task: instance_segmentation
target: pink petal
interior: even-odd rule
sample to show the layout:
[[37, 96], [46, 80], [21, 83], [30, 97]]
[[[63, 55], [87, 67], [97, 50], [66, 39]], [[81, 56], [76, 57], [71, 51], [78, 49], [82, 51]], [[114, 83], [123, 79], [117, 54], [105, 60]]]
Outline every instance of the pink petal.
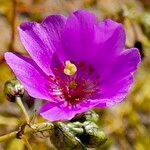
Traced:
[[[84, 102], [81, 102], [75, 106], [67, 106], [69, 105], [65, 102], [54, 103], [52, 102], [45, 103], [41, 108], [40, 111], [40, 115], [44, 118], [51, 121], [68, 120], [72, 119], [76, 114], [84, 112], [95, 106], [99, 103], [101, 102], [98, 100], [88, 100], [88, 102], [82, 101]], [[105, 106], [105, 103], [101, 103], [101, 106]]]
[[48, 75], [52, 74], [51, 73], [50, 65], [51, 61], [52, 54], [55, 50], [59, 48], [59, 44], [60, 34], [61, 33], [65, 23], [66, 19], [64, 16], [60, 15], [52, 15], [47, 17], [46, 17], [44, 21], [40, 24], [35, 22], [27, 22], [20, 25], [19, 30], [20, 36], [23, 44], [25, 48], [28, 52], [32, 58], [44, 72]]
[[[116, 104], [119, 103], [124, 100], [124, 99], [127, 95], [132, 85], [133, 81], [133, 77], [134, 76], [130, 75], [129, 76], [119, 81], [117, 81], [119, 82], [115, 84], [107, 89], [108, 90], [110, 91], [103, 91], [105, 92], [101, 95], [100, 102], [96, 107], [100, 107], [111, 106]], [[101, 103], [105, 103], [107, 105], [103, 106], [101, 105]]]
[[140, 62], [140, 55], [137, 49], [136, 48], [132, 48], [124, 51], [118, 57], [113, 63], [111, 67], [110, 65], [109, 71], [104, 73], [101, 77], [102, 77], [100, 86], [102, 94], [101, 93], [100, 99], [102, 102], [106, 102], [106, 106], [110, 106], [122, 101], [125, 97], [129, 91], [132, 85], [133, 81], [133, 74], [136, 70], [138, 65]]
[[114, 21], [110, 19], [107, 19], [101, 22], [96, 25], [95, 30], [96, 34], [95, 35], [95, 43], [97, 43], [97, 47], [93, 61], [93, 64], [97, 67], [95, 68], [100, 68], [101, 71], [102, 69], [106, 67], [109, 68], [109, 66], [112, 62], [123, 49], [124, 51], [125, 45], [125, 32], [122, 24], [115, 22]]
[[69, 16], [67, 19], [63, 34], [62, 35], [62, 42], [63, 52], [68, 60], [74, 60], [72, 61], [80, 60], [84, 61], [89, 59], [94, 51], [94, 46], [93, 42], [95, 34], [94, 27], [94, 26], [96, 23], [96, 16], [92, 13], [88, 11], [84, 10], [79, 10], [75, 12], [69, 15]]

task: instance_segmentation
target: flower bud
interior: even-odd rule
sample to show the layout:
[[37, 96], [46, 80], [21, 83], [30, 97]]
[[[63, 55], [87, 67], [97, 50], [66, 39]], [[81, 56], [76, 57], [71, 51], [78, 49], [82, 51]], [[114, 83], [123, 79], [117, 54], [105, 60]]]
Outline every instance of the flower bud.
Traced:
[[84, 146], [78, 138], [71, 132], [69, 128], [65, 123], [61, 122], [55, 122], [54, 125], [54, 132], [50, 137], [51, 142], [53, 143], [56, 148], [63, 150], [86, 150], [85, 146]]
[[73, 121], [77, 121], [81, 122], [88, 121], [95, 122], [96, 124], [97, 120], [98, 122], [99, 116], [95, 111], [91, 110], [88, 111], [77, 115], [71, 120]]
[[15, 79], [14, 79], [7, 81], [5, 84], [4, 88], [4, 92], [7, 98], [10, 102], [15, 102], [15, 100], [17, 96], [22, 97], [24, 93], [24, 88], [22, 84], [17, 80]]
[[89, 121], [85, 121], [83, 124], [85, 132], [85, 133], [80, 136], [79, 138], [86, 147], [90, 148], [94, 148], [98, 147], [106, 142], [107, 139], [105, 133], [102, 131], [100, 129], [94, 122]]

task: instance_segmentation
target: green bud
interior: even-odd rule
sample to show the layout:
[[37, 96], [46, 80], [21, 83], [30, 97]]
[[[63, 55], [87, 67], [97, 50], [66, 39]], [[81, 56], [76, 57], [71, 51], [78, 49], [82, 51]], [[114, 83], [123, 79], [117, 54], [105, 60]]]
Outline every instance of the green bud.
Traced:
[[79, 135], [84, 133], [83, 125], [84, 124], [77, 121], [75, 122], [71, 122], [67, 123], [68, 128], [72, 131], [74, 135]]
[[95, 148], [105, 143], [107, 139], [105, 133], [102, 131], [100, 129], [94, 122], [89, 121], [85, 121], [83, 124], [84, 129], [85, 133], [80, 136], [79, 138], [85, 146], [91, 148]]
[[87, 121], [95, 122], [95, 124], [98, 120], [99, 119], [99, 115], [94, 111], [92, 110], [90, 110], [86, 112], [85, 113], [86, 122]]
[[89, 121], [97, 123], [96, 122], [98, 121], [99, 117], [100, 116], [96, 113], [94, 112], [96, 111], [90, 110], [89, 111], [76, 115], [75, 118], [72, 119], [72, 121], [77, 121], [82, 122]]
[[24, 93], [24, 88], [22, 84], [17, 80], [15, 79], [14, 79], [7, 81], [5, 84], [4, 88], [4, 92], [7, 98], [10, 102], [15, 102], [16, 97], [19, 96], [17, 97], [22, 97]]
[[59, 150], [86, 150], [86, 148], [81, 142], [72, 132], [66, 124], [61, 122], [58, 122], [54, 123], [54, 131], [50, 138], [55, 147]]

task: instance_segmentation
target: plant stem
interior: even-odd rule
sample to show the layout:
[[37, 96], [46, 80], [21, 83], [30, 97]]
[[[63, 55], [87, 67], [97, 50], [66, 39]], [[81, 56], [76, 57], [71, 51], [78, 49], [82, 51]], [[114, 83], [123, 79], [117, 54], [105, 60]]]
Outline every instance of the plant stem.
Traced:
[[30, 119], [26, 110], [22, 102], [22, 100], [18, 95], [16, 98], [16, 103], [18, 104], [22, 111], [25, 117], [27, 124], [29, 124], [30, 120]]
[[[47, 131], [51, 131], [51, 133], [53, 133], [54, 125], [50, 122], [42, 122], [44, 123], [40, 123], [31, 125], [31, 127], [24, 131], [23, 135], [27, 135], [33, 133], [42, 132]], [[13, 138], [16, 138], [19, 131], [20, 130], [16, 131], [15, 131], [5, 135], [1, 136], [0, 137], [0, 142], [3, 142]]]
[[22, 139], [24, 142], [28, 150], [32, 150], [32, 148], [26, 137], [26, 135], [25, 137], [23, 134]]

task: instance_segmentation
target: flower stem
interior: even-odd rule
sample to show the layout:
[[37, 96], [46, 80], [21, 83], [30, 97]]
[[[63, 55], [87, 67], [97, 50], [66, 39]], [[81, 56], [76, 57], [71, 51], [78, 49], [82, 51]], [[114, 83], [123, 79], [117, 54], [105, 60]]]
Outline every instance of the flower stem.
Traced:
[[13, 131], [15, 132], [12, 132], [8, 134], [4, 135], [0, 137], [0, 142], [6, 141], [10, 139], [15, 138], [17, 134], [17, 131]]
[[28, 150], [32, 150], [32, 148], [26, 137], [26, 135], [25, 137], [23, 134], [22, 139], [24, 142]]
[[[50, 122], [42, 122], [44, 123], [40, 123], [31, 125], [31, 127], [24, 131], [23, 135], [27, 135], [33, 133], [42, 132], [47, 131], [51, 131], [51, 133], [53, 133], [54, 125]], [[17, 131], [15, 131], [5, 135], [1, 136], [0, 137], [0, 142], [3, 142], [13, 138], [16, 138], [18, 134], [19, 130]]]
[[16, 98], [16, 103], [18, 104], [22, 111], [25, 117], [27, 124], [29, 124], [30, 120], [30, 119], [26, 110], [22, 102], [22, 100], [18, 95]]

